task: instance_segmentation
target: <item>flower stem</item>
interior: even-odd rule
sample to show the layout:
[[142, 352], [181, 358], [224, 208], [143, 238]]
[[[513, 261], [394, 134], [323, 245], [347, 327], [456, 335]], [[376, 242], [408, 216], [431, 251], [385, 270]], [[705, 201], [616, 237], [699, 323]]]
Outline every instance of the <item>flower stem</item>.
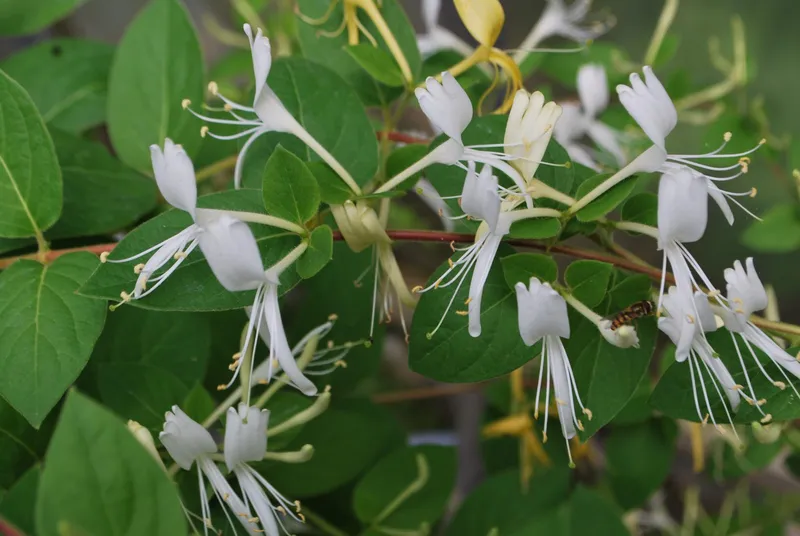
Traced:
[[212, 209], [203, 209], [226, 214], [245, 222], [256, 223], [279, 228], [305, 237], [309, 233], [305, 228], [293, 222], [269, 215], [250, 212]]
[[635, 222], [623, 221], [610, 223], [614, 228], [620, 230], [635, 232], [649, 236], [658, 240], [659, 236], [658, 229], [648, 225]]
[[297, 128], [292, 133], [302, 141], [336, 172], [346, 185], [350, 188], [354, 195], [358, 196], [362, 195], [362, 191], [351, 175], [305, 128]]
[[587, 306], [578, 300], [570, 293], [566, 289], [560, 293], [565, 301], [579, 313], [597, 326], [603, 317], [593, 311]]
[[347, 533], [339, 529], [314, 512], [309, 510], [306, 505], [303, 505], [303, 512], [308, 521], [324, 533], [330, 536], [348, 536]]
[[304, 240], [283, 258], [266, 270], [267, 273], [273, 275], [278, 276], [290, 266], [305, 252], [308, 247], [308, 242]]
[[675, 18], [679, 4], [679, 0], [665, 0], [664, 6], [661, 13], [651, 40], [644, 58], [644, 65], [652, 65], [656, 59], [664, 39]]
[[371, 527], [376, 527], [398, 509], [405, 502], [412, 496], [423, 488], [427, 484], [430, 474], [428, 462], [424, 455], [418, 453], [415, 458], [417, 469], [417, 477], [390, 502], [372, 521]]
[[199, 183], [221, 172], [234, 168], [238, 158], [238, 154], [235, 154], [213, 163], [199, 170], [195, 175], [196, 181]]

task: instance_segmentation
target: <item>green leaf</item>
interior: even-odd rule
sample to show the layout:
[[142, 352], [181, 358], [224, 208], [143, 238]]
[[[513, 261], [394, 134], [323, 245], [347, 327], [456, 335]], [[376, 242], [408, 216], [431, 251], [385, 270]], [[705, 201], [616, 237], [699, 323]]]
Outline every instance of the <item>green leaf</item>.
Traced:
[[[374, 129], [358, 97], [350, 86], [326, 65], [320, 65], [299, 57], [288, 57], [275, 60], [269, 73], [268, 84], [288, 110], [300, 123], [352, 176], [356, 183], [362, 186], [373, 178], [378, 168], [378, 143]], [[304, 144], [292, 136], [278, 133], [268, 133], [261, 136], [248, 151], [243, 166], [243, 183], [248, 187], [260, 186], [266, 161], [279, 143], [306, 162], [317, 162], [321, 159]], [[257, 175], [258, 179], [252, 183], [252, 175]]]
[[0, 394], [37, 429], [86, 364], [104, 323], [106, 311], [104, 302], [76, 295], [75, 292], [99, 263], [95, 256], [83, 251], [61, 256], [48, 266], [29, 260], [19, 260], [0, 275]]
[[285, 450], [294, 450], [311, 443], [315, 449], [314, 456], [307, 462], [300, 464], [264, 463], [265, 471], [269, 476], [270, 483], [283, 494], [296, 498], [302, 498], [320, 495], [333, 490], [351, 481], [374, 462], [386, 449], [399, 432], [393, 419], [384, 409], [358, 400], [343, 401], [334, 404], [320, 416], [308, 423]]
[[552, 257], [543, 254], [533, 253], [517, 253], [506, 256], [501, 259], [501, 263], [505, 279], [508, 286], [513, 289], [517, 282], [522, 282], [527, 286], [532, 276], [543, 282], [553, 282], [557, 280], [558, 276], [558, 266]]
[[[688, 362], [673, 362], [665, 372], [654, 389], [649, 401], [653, 407], [671, 417], [697, 422], [701, 419], [697, 413]], [[772, 415], [773, 421], [785, 421], [800, 418], [800, 401], [790, 387], [782, 390], [772, 384], [761, 372], [741, 338], [737, 335], [737, 342], [757, 399], [765, 399], [766, 403], [761, 408], [764, 412]], [[736, 349], [729, 333], [721, 330], [716, 332], [706, 333], [706, 339], [728, 369], [736, 383], [746, 386], [743, 392], [749, 396], [750, 392]], [[703, 383], [708, 394], [711, 410], [717, 422], [726, 423], [727, 418], [723, 404], [704, 366], [702, 370]], [[742, 399], [738, 412], [732, 414], [734, 423], [748, 424], [759, 420], [763, 417], [756, 408], [750, 406]], [[766, 371], [775, 379], [785, 379], [765, 354], [751, 345]], [[708, 412], [704, 399], [702, 388], [698, 381], [697, 392], [702, 417]]]
[[761, 443], [754, 438], [752, 430], [746, 428], [739, 431], [742, 442], [741, 446], [726, 444], [720, 458], [713, 457], [709, 468], [713, 475], [718, 475], [724, 479], [737, 479], [748, 476], [754, 472], [762, 469], [771, 464], [779, 453], [784, 450], [784, 443], [778, 439], [770, 443]]
[[558, 218], [530, 218], [513, 223], [510, 230], [509, 237], [513, 238], [530, 239], [545, 239], [557, 236], [561, 230], [561, 224]]
[[333, 252], [333, 236], [331, 228], [326, 225], [321, 225], [312, 231], [309, 238], [309, 247], [297, 261], [296, 266], [297, 271], [300, 276], [305, 279], [309, 279], [315, 275], [331, 260]]
[[[591, 436], [621, 411], [634, 394], [642, 378], [647, 371], [655, 347], [657, 331], [655, 320], [651, 318], [638, 319], [635, 324], [640, 343], [640, 347], [623, 349], [612, 345], [603, 338], [594, 324], [570, 308], [571, 337], [563, 342], [571, 362], [577, 386], [585, 407], [593, 412], [592, 420], [583, 419], [584, 430], [580, 436], [585, 439]], [[613, 315], [619, 310], [613, 304], [621, 300], [621, 295], [630, 300], [626, 305], [649, 297], [649, 287], [645, 292], [633, 293], [620, 272], [616, 272], [610, 284], [609, 297], [593, 310], [603, 316]]]
[[[577, 219], [584, 222], [596, 220], [604, 216], [613, 210], [631, 194], [636, 185], [637, 176], [634, 175], [625, 179], [608, 190], [579, 210], [576, 215]], [[612, 176], [611, 174], [599, 174], [583, 182], [578, 188], [575, 197], [579, 200], [606, 180]]]
[[[511, 372], [536, 356], [533, 350], [525, 345], [519, 335], [515, 292], [508, 287], [500, 264], [496, 258], [489, 273], [483, 290], [481, 322], [482, 330], [480, 337], [474, 338], [469, 334], [467, 317], [457, 314], [457, 310], [466, 309], [464, 304], [468, 297], [469, 278], [459, 289], [451, 307], [437, 332], [428, 337], [438, 324], [449, 304], [456, 284], [428, 291], [423, 294], [416, 308], [410, 334], [409, 363], [411, 369], [431, 379], [450, 382], [469, 382], [485, 380]], [[445, 262], [431, 277], [426, 286], [430, 285], [444, 273], [448, 266]], [[501, 245], [497, 258], [502, 258], [514, 252], [510, 247]]]
[[41, 476], [36, 511], [37, 533], [41, 536], [60, 536], [66, 533], [72, 534], [173, 536], [186, 533], [187, 529], [181, 504], [175, 487], [163, 470], [137, 441], [122, 422], [96, 403], [74, 391], [68, 397], [47, 453], [45, 468]]
[[8, 489], [29, 469], [42, 461], [52, 430], [53, 418], [46, 420], [39, 430], [35, 429], [17, 412], [4, 400], [0, 397], [0, 451], [3, 455], [0, 459], [0, 490]]
[[593, 41], [591, 45], [576, 53], [558, 55], [554, 54], [542, 53], [545, 57], [541, 67], [547, 75], [556, 79], [562, 84], [569, 88], [576, 88], [577, 74], [580, 67], [588, 63], [598, 63], [604, 66], [607, 73], [609, 85], [612, 89], [615, 84], [627, 83], [630, 70], [618, 67], [630, 63], [630, 57], [619, 45], [604, 41]]
[[[353, 505], [356, 516], [366, 525], [375, 524], [396, 529], [418, 529], [425, 522], [431, 527], [443, 514], [456, 480], [457, 461], [455, 449], [450, 447], [425, 445], [414, 447], [404, 447], [391, 453], [382, 459], [358, 482], [353, 493]], [[424, 484], [388, 516], [378, 519], [387, 507], [413, 483], [420, 477], [417, 459], [420, 455], [423, 458], [428, 471]]]
[[31, 34], [39, 31], [65, 17], [79, 6], [86, 2], [86, 0], [43, 0], [32, 6], [27, 0], [5, 0], [0, 7], [0, 35], [9, 36]]
[[198, 106], [203, 97], [203, 59], [195, 29], [183, 5], [177, 0], [154, 0], [142, 10], [128, 27], [116, 51], [110, 72], [108, 100], [108, 127], [112, 145], [123, 162], [140, 171], [150, 172], [151, 164], [148, 147], [152, 144], [162, 145], [166, 137], [183, 145], [189, 157], [193, 156], [200, 147], [199, 122], [181, 107], [182, 100], [188, 98]]
[[41, 467], [37, 464], [30, 468], [8, 491], [0, 500], [0, 518], [11, 523], [20, 530], [28, 534], [34, 534], [35, 512], [36, 497], [38, 490], [41, 471]]
[[374, 79], [381, 83], [391, 87], [401, 87], [405, 85], [405, 81], [401, 72], [390, 53], [382, 49], [374, 47], [370, 44], [359, 44], [345, 47], [345, 51]]
[[105, 43], [80, 39], [60, 38], [41, 42], [23, 50], [0, 63], [0, 67], [26, 89], [39, 110], [44, 121], [57, 128], [76, 133], [105, 122], [108, 78], [114, 47]]
[[[393, 151], [389, 156], [386, 163], [386, 174], [390, 178], [398, 174], [418, 161], [426, 155], [428, 150], [426, 145], [420, 144], [408, 144]], [[422, 171], [414, 174], [393, 189], [398, 191], [408, 190], [414, 186], [421, 176]]]
[[564, 276], [565, 281], [574, 297], [589, 307], [594, 307], [600, 304], [605, 296], [613, 270], [613, 265], [604, 262], [589, 260], [579, 260], [571, 263], [567, 268]]
[[536, 469], [529, 483], [529, 491], [526, 493], [521, 490], [520, 473], [516, 468], [490, 477], [480, 484], [462, 503], [447, 531], [447, 536], [487, 536], [493, 530], [502, 535], [510, 534], [528, 521], [549, 512], [567, 499], [569, 492], [570, 470], [565, 466], [555, 466]]
[[263, 174], [262, 193], [265, 207], [268, 214], [302, 225], [316, 214], [320, 201], [319, 189], [315, 177], [300, 159], [279, 145], [267, 161]]
[[657, 227], [657, 215], [658, 203], [656, 194], [645, 192], [631, 196], [625, 201], [620, 210], [620, 219], [624, 221], [629, 221]]
[[341, 204], [355, 196], [349, 188], [331, 168], [322, 162], [308, 162], [307, 167], [314, 176], [318, 184], [321, 201], [330, 205]]
[[551, 536], [581, 536], [587, 534], [599, 534], [613, 536], [626, 536], [630, 534], [622, 521], [622, 513], [614, 506], [596, 492], [579, 485], [566, 504], [555, 511], [551, 511], [516, 530], [509, 532], [510, 536], [522, 536], [544, 534]]
[[[535, 177], [550, 186], [561, 192], [567, 194], [572, 191], [575, 180], [575, 166], [572, 162], [566, 150], [555, 139], [551, 139], [543, 156], [542, 161], [553, 165], [542, 164], [536, 169]], [[562, 210], [565, 208], [563, 204], [547, 198], [537, 200], [537, 206]]]
[[800, 249], [800, 212], [795, 204], [784, 204], [770, 208], [762, 218], [762, 221], [755, 221], [751, 223], [742, 236], [742, 243], [755, 251], [766, 253], [785, 253]]
[[[170, 311], [212, 311], [242, 308], [253, 304], [254, 292], [229, 292], [219, 284], [198, 248], [192, 253], [157, 291], [140, 300], [131, 300], [130, 305], [151, 309]], [[152, 218], [127, 235], [113, 250], [110, 259], [129, 258], [177, 234], [192, 224], [191, 217], [184, 211], [173, 209]], [[103, 263], [80, 289], [81, 294], [118, 301], [121, 291], [131, 292], [138, 276], [133, 272], [133, 266], [147, 258], [143, 257], [126, 263]], [[282, 258], [297, 245], [297, 237], [292, 233], [258, 224], [252, 228], [262, 254], [265, 267], [269, 267]], [[259, 191], [242, 189], [207, 195], [198, 199], [198, 207], [264, 213]], [[297, 281], [296, 273], [291, 269], [281, 274], [282, 291], [287, 293]]]
[[51, 131], [62, 172], [64, 184], [62, 216], [46, 234], [47, 238], [75, 237], [108, 234], [134, 223], [156, 207], [157, 191], [154, 181], [129, 168], [111, 156], [101, 144], [87, 141], [62, 132]]
[[178, 404], [188, 416], [197, 422], [202, 422], [212, 413], [217, 406], [217, 403], [205, 388], [200, 385], [196, 385], [189, 393], [181, 404]]
[[34, 236], [53, 225], [61, 213], [62, 195], [62, 178], [51, 139], [42, 120], [29, 96], [22, 87], [0, 70], [0, 237], [21, 238]]
[[612, 427], [606, 439], [605, 448], [609, 481], [617, 502], [626, 510], [640, 506], [660, 487], [669, 474], [676, 451], [677, 428], [674, 422], [666, 419], [657, 419], [630, 426]]

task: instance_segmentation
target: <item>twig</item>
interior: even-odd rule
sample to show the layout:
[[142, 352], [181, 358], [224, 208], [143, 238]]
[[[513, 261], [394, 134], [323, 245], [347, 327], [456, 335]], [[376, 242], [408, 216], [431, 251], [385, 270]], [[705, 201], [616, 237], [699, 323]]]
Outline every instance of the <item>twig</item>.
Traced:
[[376, 133], [379, 140], [383, 138], [387, 138], [391, 141], [409, 144], [428, 144], [430, 140], [395, 131], [391, 131], [387, 133], [380, 131]]

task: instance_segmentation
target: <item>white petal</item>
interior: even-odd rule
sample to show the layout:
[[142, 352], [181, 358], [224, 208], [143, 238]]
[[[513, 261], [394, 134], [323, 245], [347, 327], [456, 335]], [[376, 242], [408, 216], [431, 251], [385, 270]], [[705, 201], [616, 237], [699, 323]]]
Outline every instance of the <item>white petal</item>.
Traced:
[[603, 319], [598, 325], [599, 331], [606, 341], [615, 346], [622, 348], [639, 347], [639, 339], [636, 331], [633, 326], [626, 325], [620, 326], [616, 330], [611, 330], [611, 320]]
[[262, 261], [255, 238], [247, 224], [229, 216], [223, 215], [208, 224], [198, 238], [200, 247], [212, 271], [223, 287], [232, 292], [250, 290], [254, 290], [267, 281]]
[[557, 409], [563, 434], [566, 439], [570, 439], [576, 435], [575, 421], [577, 417], [574, 409], [573, 394], [570, 388], [570, 374], [568, 370], [570, 364], [561, 340], [556, 335], [548, 335], [547, 345], [550, 374], [553, 382]]
[[262, 486], [256, 480], [251, 471], [246, 468], [237, 468], [235, 474], [242, 490], [249, 502], [253, 507], [261, 525], [264, 528], [253, 532], [257, 534], [266, 534], [266, 536], [280, 536], [281, 534], [272, 505]]
[[608, 106], [609, 98], [608, 83], [606, 73], [604, 67], [600, 64], [593, 64], [589, 63], [580, 67], [577, 76], [577, 89], [581, 103], [587, 115], [592, 118], [596, 117]]
[[556, 139], [560, 144], [565, 146], [576, 140], [580, 139], [586, 132], [588, 123], [581, 109], [576, 103], [571, 102], [561, 103], [562, 113], [554, 128], [554, 135]]
[[[223, 508], [227, 508], [233, 514], [230, 516], [226, 516], [230, 523], [232, 518], [238, 519], [239, 522], [251, 536], [260, 536], [261, 534], [257, 525], [247, 520], [252, 519], [252, 515], [248, 506], [239, 496], [225, 478], [215, 463], [207, 457], [198, 462], [203, 472], [208, 479], [214, 491], [214, 495], [223, 503]], [[235, 527], [231, 526], [235, 533]]]
[[464, 130], [471, 120], [473, 113], [472, 105], [467, 94], [449, 72], [443, 72], [441, 83], [431, 76], [426, 81], [426, 88], [417, 88], [415, 92], [421, 108], [433, 125], [461, 145], [461, 136]]
[[554, 335], [565, 338], [570, 337], [570, 329], [567, 311], [566, 303], [562, 297], [546, 283], [542, 284], [537, 278], [531, 278], [528, 288], [521, 282], [515, 285], [517, 296], [519, 330], [522, 338], [526, 345], [532, 346], [545, 335]]
[[463, 212], [476, 219], [485, 221], [493, 232], [497, 227], [501, 203], [501, 199], [498, 192], [498, 178], [492, 174], [492, 168], [488, 165], [484, 165], [479, 175], [475, 174], [474, 163], [470, 161], [462, 193], [461, 206]]
[[155, 177], [159, 189], [163, 197], [173, 206], [187, 212], [194, 218], [197, 199], [197, 190], [194, 169], [191, 160], [181, 146], [175, 144], [167, 137], [163, 151], [158, 145], [150, 145], [151, 158]]
[[674, 128], [677, 122], [677, 114], [674, 104], [660, 82], [650, 68], [646, 66], [643, 70], [645, 75], [644, 83], [636, 72], [630, 75], [631, 86], [617, 85], [617, 92], [621, 102], [628, 112], [654, 144], [665, 150], [665, 139]]
[[481, 312], [482, 296], [485, 285], [497, 251], [502, 240], [502, 236], [490, 234], [484, 238], [484, 243], [478, 253], [470, 284], [469, 293], [468, 313], [469, 323], [469, 334], [473, 337], [478, 337], [481, 333], [481, 322], [480, 318]]
[[209, 432], [199, 424], [186, 415], [176, 404], [166, 415], [163, 430], [159, 435], [160, 440], [176, 463], [185, 470], [189, 470], [196, 458], [217, 452], [217, 446]]
[[422, 0], [422, 17], [426, 30], [430, 31], [432, 29], [438, 26], [438, 20], [441, 9], [441, 0]]
[[587, 128], [587, 134], [598, 146], [612, 155], [619, 166], [624, 166], [626, 162], [626, 157], [619, 140], [620, 135], [617, 131], [602, 123], [596, 121], [589, 124]]
[[311, 396], [317, 394], [317, 387], [303, 375], [296, 362], [289, 345], [282, 321], [279, 305], [277, 285], [269, 284], [266, 291], [264, 313], [266, 322], [269, 327], [270, 339], [270, 353], [277, 358], [282, 369], [288, 377], [290, 382], [306, 395]]
[[688, 243], [699, 240], [703, 235], [707, 226], [708, 208], [707, 194], [708, 190], [706, 180], [698, 177], [686, 166], [663, 174], [659, 182], [658, 203], [658, 220], [659, 238], [661, 243], [671, 242]]
[[262, 29], [258, 28], [255, 36], [252, 35], [252, 30], [249, 24], [244, 24], [243, 28], [249, 40], [251, 49], [254, 71], [255, 91], [254, 102], [258, 100], [260, 93], [265, 86], [268, 75], [271, 68], [271, 46], [268, 38], [262, 35]]
[[724, 194], [709, 181], [708, 194], [718, 205], [729, 225], [733, 225], [734, 221], [734, 215]]
[[699, 340], [697, 344], [697, 353], [700, 357], [709, 367], [723, 388], [722, 390], [726, 395], [734, 411], [738, 408], [741, 400], [741, 396], [736, 388], [736, 384], [730, 372], [720, 358], [714, 357], [712, 349], [705, 340]]
[[796, 377], [800, 379], [800, 361], [780, 347], [767, 335], [753, 324], [748, 323], [744, 331], [744, 337], [749, 341], [760, 349], [775, 363]]
[[268, 424], [269, 414], [268, 410], [260, 410], [255, 407], [249, 407], [244, 404], [239, 404], [238, 409], [229, 408], [226, 414], [226, 422], [224, 444], [224, 452], [226, 464], [229, 470], [233, 470], [236, 465], [249, 462], [261, 461], [266, 453], [267, 443], [266, 433]]
[[579, 144], [573, 144], [565, 145], [564, 147], [573, 162], [584, 166], [598, 172], [602, 169], [600, 167], [595, 161], [587, 148]]

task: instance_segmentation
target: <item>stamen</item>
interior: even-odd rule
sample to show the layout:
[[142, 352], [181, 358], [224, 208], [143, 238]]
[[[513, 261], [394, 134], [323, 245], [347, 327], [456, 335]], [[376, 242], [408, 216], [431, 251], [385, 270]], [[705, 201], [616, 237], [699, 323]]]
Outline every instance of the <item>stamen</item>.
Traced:
[[772, 415], [770, 414], [768, 414], [760, 420], [760, 423], [763, 424], [767, 424], [771, 422], [772, 420]]
[[203, 125], [200, 130], [200, 135], [203, 139], [207, 135], [209, 131], [209, 127], [205, 125]]
[[135, 265], [133, 270], [136, 275], [140, 274], [145, 266], [145, 264], [144, 263], [140, 263], [136, 265]]
[[469, 314], [467, 310], [455, 310], [456, 314], [462, 316], [468, 316], [468, 314]]
[[209, 93], [210, 93], [215, 96], [218, 94], [218, 84], [214, 81], [210, 81], [207, 86]]
[[776, 381], [772, 383], [781, 390], [785, 390], [786, 389], [786, 385], [784, 382], [780, 381]]
[[99, 257], [101, 263], [106, 263], [108, 259], [108, 257], [110, 253], [109, 251], [104, 251], [103, 253], [102, 251]]
[[181, 101], [181, 105], [184, 110], [188, 109], [191, 104], [191, 100], [187, 98], [185, 98]]

